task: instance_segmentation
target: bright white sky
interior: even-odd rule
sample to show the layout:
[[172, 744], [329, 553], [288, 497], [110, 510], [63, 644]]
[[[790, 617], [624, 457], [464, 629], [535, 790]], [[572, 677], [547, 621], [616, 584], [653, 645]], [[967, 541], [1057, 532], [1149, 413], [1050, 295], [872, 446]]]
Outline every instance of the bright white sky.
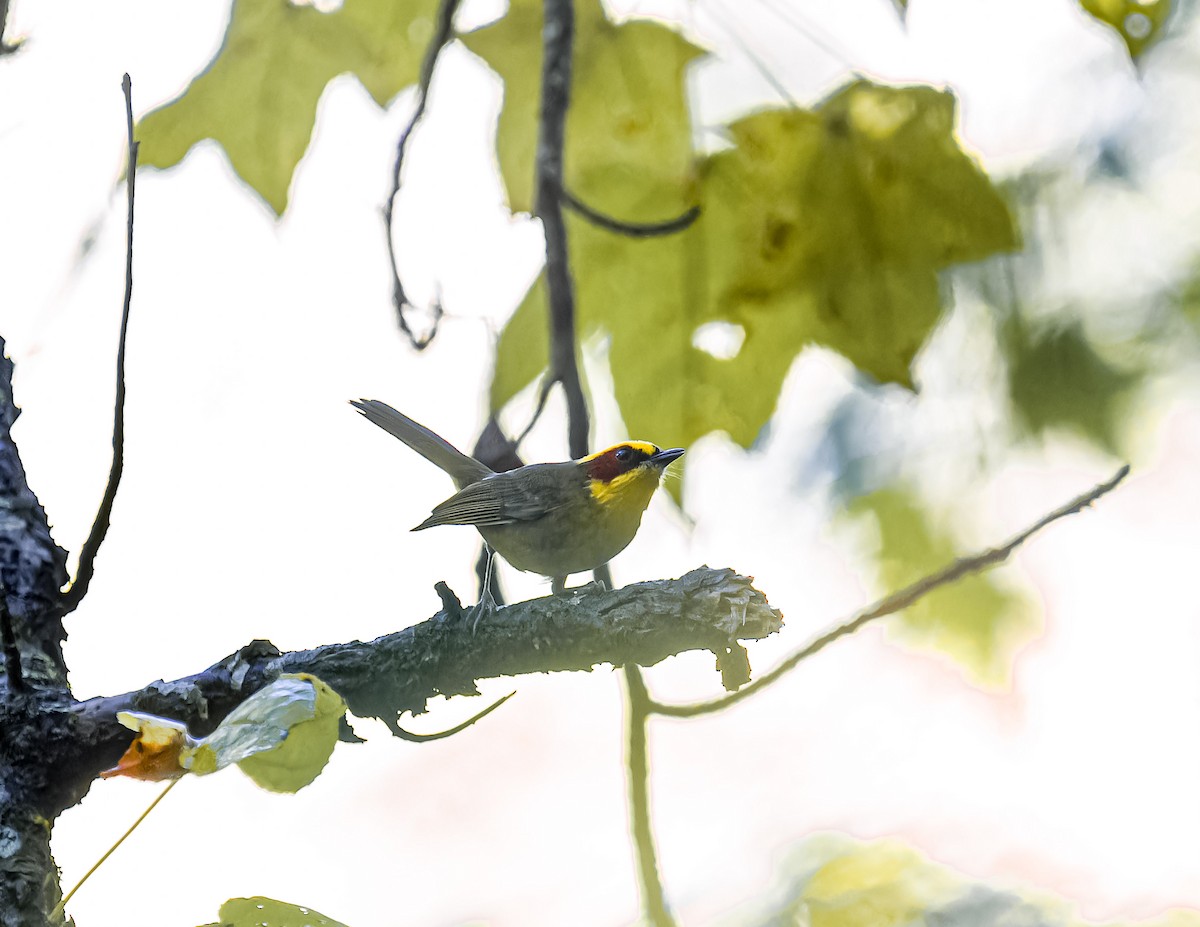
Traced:
[[[506, 217], [487, 147], [498, 85], [467, 53], [447, 52], [427, 124], [412, 150], [398, 241], [414, 297], [425, 299], [439, 283], [452, 317], [430, 351], [413, 355], [394, 329], [379, 212], [409, 95], [381, 112], [350, 76], [331, 83], [282, 223], [235, 182], [219, 148], [202, 144], [177, 171], [139, 174], [125, 479], [89, 598], [69, 622], [68, 655], [78, 696], [117, 692], [198, 671], [255, 637], [287, 649], [381, 635], [434, 613], [436, 579], [468, 595], [476, 541], [470, 531], [406, 532], [451, 490], [443, 475], [357, 420], [346, 399], [381, 397], [467, 446], [479, 429], [490, 341], [538, 268], [538, 227]], [[818, 829], [900, 838], [972, 876], [1065, 894], [1092, 918], [1146, 917], [1174, 904], [1200, 905], [1200, 626], [1193, 579], [1199, 518], [1200, 408], [1168, 383], [1144, 416], [1144, 452], [1122, 491], [1029, 544], [1006, 575], [1045, 605], [1046, 631], [1022, 652], [1008, 691], [979, 692], [947, 661], [892, 646], [878, 627], [834, 647], [773, 690], [718, 718], [652, 727], [654, 811], [667, 890], [686, 924], [706, 923], [766, 891], [790, 846]], [[311, 906], [351, 925], [606, 926], [633, 921], [637, 904], [626, 822], [620, 677], [607, 670], [485, 683], [484, 696], [520, 695], [474, 731], [421, 747], [392, 740], [380, 724], [358, 723], [367, 746], [339, 746], [326, 773], [297, 797], [267, 795], [234, 771], [183, 784], [71, 903], [79, 924], [188, 925], [214, 920], [224, 898], [259, 893]], [[123, 71], [131, 72], [139, 112], [174, 96], [218, 47], [226, 13], [218, 4], [17, 0], [12, 24], [30, 43], [0, 66], [0, 175], [7, 179], [0, 236], [0, 330], [16, 363], [21, 455], [62, 545], [74, 552], [89, 528], [107, 469], [114, 350], [123, 282]], [[794, 96], [806, 102], [830, 90], [851, 66], [887, 78], [946, 82], [961, 94], [964, 139], [997, 170], [1095, 143], [1134, 112], [1176, 127], [1151, 160], [1168, 177], [1198, 137], [1184, 107], [1153, 74], [1140, 84], [1117, 42], [1065, 0], [913, 0], [906, 34], [887, 0], [745, 3], [674, 4], [695, 38], [727, 53], [692, 76], [701, 126], [776, 99], [729, 35], [731, 21]], [[789, 620], [784, 634], [751, 650], [758, 671], [879, 593], [853, 535], [830, 529], [825, 503], [788, 494], [823, 417], [849, 388], [844, 364], [811, 352], [793, 370], [766, 453], [747, 455], [714, 437], [693, 448], [686, 499], [694, 531], [660, 499], [635, 544], [613, 564], [618, 582], [677, 575], [702, 562], [750, 572]], [[1134, 288], [1194, 251], [1196, 183], [1113, 204], [1120, 226], [1090, 221], [1069, 230], [1088, 261], [1059, 285], [1076, 294]], [[960, 504], [964, 540], [989, 545], [1112, 473], [1112, 464], [1066, 441], [1013, 466]], [[154, 796], [156, 786], [110, 780], [57, 822], [53, 847], [70, 886]], [[713, 693], [711, 658], [697, 654], [649, 671], [651, 688], [667, 699]], [[565, 450], [557, 407], [535, 433], [529, 456], [556, 460]], [[480, 709], [483, 701], [458, 699], [410, 726], [441, 730]], [[612, 402], [600, 401], [597, 443], [624, 437]], [[543, 594], [542, 582], [505, 572], [511, 593]], [[1128, 254], [1155, 254], [1154, 268], [1129, 271]], [[638, 2], [639, 15], [673, 7]]]

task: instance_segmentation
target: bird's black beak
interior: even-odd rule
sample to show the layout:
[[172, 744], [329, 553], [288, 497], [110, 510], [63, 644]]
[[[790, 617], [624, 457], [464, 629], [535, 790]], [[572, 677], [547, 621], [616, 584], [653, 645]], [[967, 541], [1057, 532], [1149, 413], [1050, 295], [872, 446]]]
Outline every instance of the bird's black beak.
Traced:
[[670, 448], [672, 449], [659, 450], [649, 457], [650, 462], [663, 469], [672, 462], [680, 457], [685, 453], [685, 449], [681, 448]]

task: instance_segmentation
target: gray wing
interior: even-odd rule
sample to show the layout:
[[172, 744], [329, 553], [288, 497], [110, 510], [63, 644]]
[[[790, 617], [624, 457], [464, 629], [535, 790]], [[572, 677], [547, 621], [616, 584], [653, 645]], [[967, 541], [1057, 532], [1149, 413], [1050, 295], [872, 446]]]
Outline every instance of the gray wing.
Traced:
[[534, 521], [567, 504], [576, 492], [585, 491], [581, 480], [563, 480], [564, 473], [574, 477], [579, 468], [577, 464], [569, 462], [560, 464], [541, 464], [506, 473], [495, 474], [468, 486], [435, 507], [430, 516], [413, 530], [448, 524], [458, 525], [495, 526]]

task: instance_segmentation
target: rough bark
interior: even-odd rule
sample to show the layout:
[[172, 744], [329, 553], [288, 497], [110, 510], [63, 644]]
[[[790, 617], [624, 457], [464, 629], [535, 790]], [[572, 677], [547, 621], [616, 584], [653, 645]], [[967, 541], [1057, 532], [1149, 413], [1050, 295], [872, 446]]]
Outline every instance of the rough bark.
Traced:
[[[40, 925], [59, 897], [58, 873], [50, 854], [49, 840], [54, 808], [64, 800], [59, 783], [60, 749], [70, 736], [72, 717], [61, 645], [65, 637], [59, 604], [60, 589], [66, 581], [66, 554], [52, 541], [45, 513], [30, 489], [10, 432], [18, 414], [12, 395], [12, 363], [0, 355], [0, 586], [12, 656], [0, 685], [0, 926]], [[19, 666], [19, 678], [12, 678], [11, 671]]]
[[10, 430], [18, 412], [11, 400], [12, 363], [0, 358], [0, 574], [9, 616], [0, 615], [8, 641], [6, 671], [0, 678], [0, 927], [42, 927], [62, 894], [49, 843], [54, 818], [81, 800], [100, 771], [114, 764], [133, 736], [115, 720], [118, 710], [133, 709], [184, 720], [197, 735], [208, 732], [241, 701], [282, 673], [304, 671], [318, 675], [342, 694], [354, 715], [379, 717], [395, 729], [403, 712], [420, 713], [433, 695], [477, 694], [476, 679], [539, 672], [587, 670], [600, 663], [649, 665], [684, 650], [705, 649], [715, 652], [726, 684], [735, 687], [746, 678], [745, 655], [737, 641], [761, 638], [779, 629], [783, 620], [746, 578], [727, 570], [697, 568], [679, 579], [643, 583], [609, 592], [592, 585], [563, 596], [518, 603], [485, 615], [476, 629], [452, 592], [439, 583], [444, 608], [428, 620], [373, 641], [335, 644], [283, 654], [267, 641], [255, 641], [210, 668], [182, 680], [154, 682], [139, 691], [78, 702], [71, 697], [62, 652], [66, 554], [51, 539], [45, 513], [28, 486]]

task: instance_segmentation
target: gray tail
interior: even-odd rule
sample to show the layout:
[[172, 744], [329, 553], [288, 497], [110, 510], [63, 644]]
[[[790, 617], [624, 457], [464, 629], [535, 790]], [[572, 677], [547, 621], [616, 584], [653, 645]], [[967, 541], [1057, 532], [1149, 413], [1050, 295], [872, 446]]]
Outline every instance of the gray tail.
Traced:
[[351, 400], [352, 405], [367, 419], [403, 442], [416, 452], [449, 474], [460, 489], [493, 474], [492, 470], [475, 459], [464, 454], [433, 432], [380, 400]]

